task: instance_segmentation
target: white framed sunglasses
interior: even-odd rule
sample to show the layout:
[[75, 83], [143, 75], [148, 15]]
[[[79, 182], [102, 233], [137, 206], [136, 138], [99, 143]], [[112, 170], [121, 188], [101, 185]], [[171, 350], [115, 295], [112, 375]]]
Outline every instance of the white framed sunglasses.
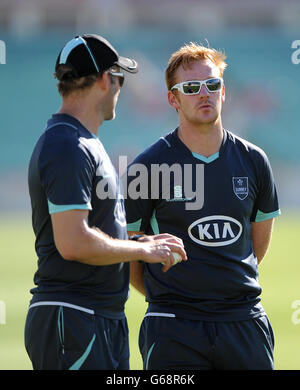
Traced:
[[212, 78], [204, 80], [196, 80], [186, 81], [179, 83], [175, 85], [171, 88], [171, 91], [175, 89], [180, 91], [181, 92], [186, 95], [195, 95], [199, 93], [203, 84], [205, 85], [208, 92], [216, 92], [220, 91], [223, 85], [223, 79], [218, 77], [216, 78]]

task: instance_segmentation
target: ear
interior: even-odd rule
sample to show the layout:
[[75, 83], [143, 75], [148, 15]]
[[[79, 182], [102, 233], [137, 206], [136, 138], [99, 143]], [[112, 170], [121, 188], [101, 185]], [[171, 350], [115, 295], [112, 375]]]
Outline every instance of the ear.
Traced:
[[111, 80], [108, 73], [106, 72], [104, 72], [101, 78], [98, 79], [96, 83], [97, 83], [98, 87], [104, 91], [106, 91], [110, 89], [111, 87]]
[[177, 96], [171, 91], [168, 91], [168, 101], [171, 106], [172, 106], [177, 112], [180, 107], [179, 101]]
[[225, 86], [223, 83], [222, 90], [222, 95], [221, 100], [222, 98], [222, 103], [224, 103], [225, 99]]

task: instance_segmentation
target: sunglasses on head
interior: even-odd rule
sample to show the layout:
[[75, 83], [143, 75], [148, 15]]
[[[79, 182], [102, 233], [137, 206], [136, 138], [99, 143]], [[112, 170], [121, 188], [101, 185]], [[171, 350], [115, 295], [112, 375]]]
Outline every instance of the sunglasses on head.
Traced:
[[199, 93], [203, 84], [206, 86], [208, 92], [216, 92], [221, 90], [223, 83], [223, 79], [221, 78], [209, 78], [211, 79], [202, 80], [198, 80], [186, 81], [179, 83], [175, 85], [171, 88], [171, 91], [175, 89], [179, 90], [181, 92], [186, 95], [195, 95]]
[[119, 81], [120, 88], [121, 87], [123, 86], [125, 77], [123, 72], [120, 72], [116, 69], [112, 68], [111, 67], [108, 71], [109, 74], [115, 77], [118, 77]]

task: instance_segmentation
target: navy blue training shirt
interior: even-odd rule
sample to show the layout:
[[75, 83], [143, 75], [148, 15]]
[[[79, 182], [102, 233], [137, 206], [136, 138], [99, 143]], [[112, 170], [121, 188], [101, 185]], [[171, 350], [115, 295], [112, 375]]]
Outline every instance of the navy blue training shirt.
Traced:
[[[145, 264], [144, 277], [145, 281], [146, 299], [149, 303], [148, 313], [152, 312], [185, 318], [218, 321], [244, 320], [265, 313], [260, 301], [261, 288], [258, 281], [257, 259], [253, 250], [251, 235], [251, 223], [267, 220], [280, 214], [277, 196], [272, 171], [266, 154], [258, 147], [225, 130], [222, 144], [218, 153], [207, 158], [190, 151], [178, 137], [176, 130], [159, 140], [136, 158], [127, 170], [127, 191], [125, 205], [129, 231], [144, 231], [148, 234], [170, 233], [182, 239], [187, 253], [188, 260], [177, 264], [164, 274], [161, 270], [162, 264]], [[164, 174], [157, 174], [159, 166]], [[169, 176], [169, 180], [163, 179], [164, 175]]]
[[46, 129], [38, 141], [33, 152], [29, 167], [29, 187], [32, 209], [32, 221], [36, 239], [35, 247], [38, 258], [38, 268], [34, 277], [36, 287], [31, 290], [33, 297], [30, 304], [41, 302], [64, 302], [92, 310], [110, 318], [124, 318], [124, 305], [128, 296], [129, 276], [129, 262], [103, 266], [93, 266], [74, 261], [64, 260], [55, 246], [51, 218], [52, 213], [75, 209], [82, 210], [89, 210], [88, 223], [89, 227], [97, 227], [113, 238], [128, 239], [124, 206], [124, 198], [120, 190], [119, 178], [103, 146], [97, 137], [90, 132], [75, 118], [64, 114], [54, 114], [47, 124]]

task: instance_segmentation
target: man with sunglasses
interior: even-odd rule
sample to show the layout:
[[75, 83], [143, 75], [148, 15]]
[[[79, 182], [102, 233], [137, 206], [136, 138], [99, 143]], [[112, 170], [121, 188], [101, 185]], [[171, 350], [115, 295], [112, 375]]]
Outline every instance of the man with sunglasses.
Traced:
[[169, 235], [160, 235], [144, 243], [128, 239], [123, 199], [117, 174], [102, 144], [97, 136], [99, 127], [104, 121], [113, 119], [118, 98], [124, 79], [123, 71], [134, 73], [138, 71], [137, 63], [129, 58], [121, 57], [108, 41], [98, 35], [88, 34], [74, 38], [65, 45], [58, 56], [54, 73], [58, 81], [58, 90], [62, 97], [62, 104], [57, 113], [52, 116], [34, 149], [29, 166], [29, 189], [31, 198], [33, 227], [36, 237], [36, 250], [38, 258], [38, 268], [34, 277], [35, 287], [30, 291], [33, 295], [28, 311], [25, 328], [25, 345], [34, 369], [87, 369], [108, 370], [129, 368], [128, 332], [124, 309], [129, 287], [129, 261], [165, 262], [164, 271], [168, 271], [173, 263], [172, 251], [177, 252], [185, 259], [185, 254], [181, 241]]
[[[125, 206], [129, 230], [135, 234], [155, 234], [164, 231], [182, 238], [188, 259], [172, 267], [168, 273], [160, 273], [161, 264], [131, 263], [131, 284], [147, 297], [148, 309], [141, 325], [139, 343], [145, 369], [197, 369], [201, 370], [260, 369], [273, 369], [273, 332], [260, 300], [261, 287], [258, 282], [258, 265], [266, 254], [270, 241], [274, 217], [280, 214], [274, 179], [268, 159], [261, 149], [222, 127], [221, 111], [225, 98], [223, 73], [226, 66], [224, 53], [191, 42], [173, 54], [165, 71], [169, 104], [178, 112], [179, 126], [174, 131], [163, 137], [135, 159], [128, 169], [126, 177], [129, 189], [135, 179], [133, 167], [144, 166], [148, 173], [147, 185], [151, 188], [155, 187], [157, 196], [135, 198], [128, 196]], [[161, 166], [161, 177], [158, 185], [153, 171]], [[163, 176], [172, 171], [167, 179]], [[197, 195], [201, 201], [195, 202]]]

